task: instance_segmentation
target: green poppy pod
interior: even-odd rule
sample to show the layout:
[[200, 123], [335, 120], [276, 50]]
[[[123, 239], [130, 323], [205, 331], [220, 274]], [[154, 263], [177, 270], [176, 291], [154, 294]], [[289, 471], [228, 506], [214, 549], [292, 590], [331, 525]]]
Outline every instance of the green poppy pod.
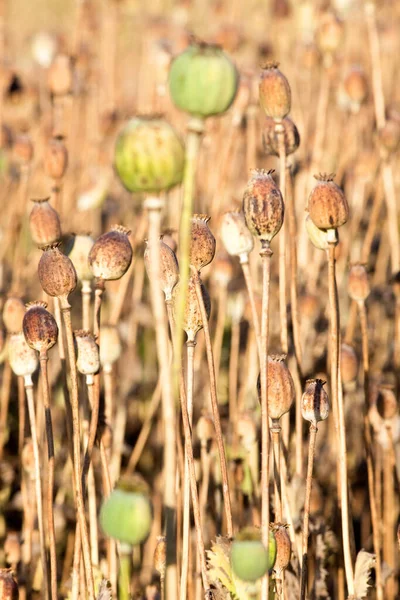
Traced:
[[237, 68], [227, 55], [217, 46], [198, 42], [191, 45], [176, 57], [172, 62], [169, 74], [169, 87], [172, 100], [177, 107], [195, 117], [203, 118], [224, 113], [230, 107], [234, 100], [237, 92], [239, 79]]
[[261, 536], [259, 531], [252, 528], [247, 528], [239, 533], [237, 537], [232, 544], [231, 551], [231, 563], [234, 574], [243, 581], [254, 582], [264, 576], [266, 572], [271, 570], [274, 566], [276, 555], [276, 543], [274, 535], [270, 530], [269, 535], [269, 540], [268, 551], [261, 541]]
[[131, 192], [151, 192], [155, 193], [170, 189], [182, 181], [184, 168], [185, 153], [183, 144], [174, 128], [164, 119], [156, 117], [135, 117], [128, 122], [119, 135], [116, 142], [114, 163], [116, 171], [123, 185]]
[[134, 546], [144, 542], [150, 533], [152, 522], [152, 511], [150, 502], [147, 496], [142, 493], [126, 491], [121, 489], [114, 489], [108, 498], [103, 502], [100, 513], [100, 523], [103, 530], [106, 535], [121, 542]]

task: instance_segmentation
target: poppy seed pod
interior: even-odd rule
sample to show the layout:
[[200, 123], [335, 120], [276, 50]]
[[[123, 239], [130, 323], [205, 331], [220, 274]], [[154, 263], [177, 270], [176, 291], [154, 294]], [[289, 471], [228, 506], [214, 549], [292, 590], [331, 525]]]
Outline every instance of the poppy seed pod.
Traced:
[[[287, 355], [272, 355], [268, 357], [268, 377], [267, 381], [268, 395], [268, 405], [269, 417], [274, 421], [279, 420], [283, 415], [289, 411], [295, 396], [295, 392], [293, 380], [289, 370], [285, 362]], [[257, 383], [258, 393], [261, 402], [261, 378], [259, 374]]]
[[22, 331], [22, 325], [25, 314], [25, 306], [22, 300], [19, 297], [9, 296], [5, 302], [2, 315], [4, 325], [6, 329], [7, 333], [14, 333]]
[[378, 389], [378, 393], [376, 401], [376, 407], [379, 414], [382, 418], [387, 421], [392, 419], [396, 415], [398, 411], [398, 403], [395, 391], [393, 385], [387, 384], [381, 384]]
[[223, 216], [221, 224], [220, 233], [223, 244], [228, 253], [233, 256], [239, 256], [241, 263], [247, 263], [249, 253], [254, 249], [254, 241], [253, 236], [247, 226], [243, 212], [239, 211], [227, 211]]
[[348, 279], [348, 292], [351, 299], [359, 303], [366, 300], [370, 293], [370, 287], [369, 283], [368, 274], [365, 264], [359, 263], [354, 263], [350, 268]]
[[68, 94], [71, 90], [72, 86], [72, 71], [70, 58], [67, 55], [59, 54], [54, 59], [48, 71], [48, 86], [51, 93], [56, 96], [60, 96]]
[[30, 136], [26, 134], [22, 134], [17, 136], [14, 142], [13, 148], [14, 154], [18, 161], [22, 163], [27, 163], [31, 161], [33, 157], [34, 151], [33, 145]]
[[356, 379], [358, 373], [359, 365], [358, 358], [355, 351], [353, 347], [348, 344], [344, 343], [341, 346], [341, 356], [340, 363], [341, 375], [343, 384], [348, 384], [352, 382]]
[[311, 379], [306, 382], [305, 391], [302, 396], [302, 401], [301, 406], [303, 418], [311, 423], [315, 428], [318, 422], [325, 420], [329, 414], [329, 401], [328, 396], [323, 386], [326, 382], [319, 379]]
[[322, 174], [314, 176], [318, 182], [311, 192], [308, 201], [308, 210], [313, 223], [320, 229], [336, 229], [347, 222], [349, 215], [349, 209], [347, 201], [343, 191], [333, 180], [334, 174]]
[[[270, 155], [279, 156], [279, 141], [276, 129], [276, 122], [272, 117], [267, 117], [264, 127], [262, 139], [263, 139], [263, 147], [265, 152]], [[281, 122], [284, 129], [284, 137], [285, 153], [287, 156], [293, 153], [298, 149], [300, 142], [300, 136], [297, 128], [294, 122], [289, 117], [285, 117]]]
[[247, 226], [253, 235], [257, 236], [261, 241], [269, 245], [274, 236], [278, 233], [282, 226], [284, 215], [284, 205], [281, 193], [279, 189], [276, 185], [271, 175], [272, 171], [267, 171], [260, 169], [256, 169], [248, 182], [243, 197], [243, 210]]
[[58, 327], [54, 317], [47, 309], [47, 303], [38, 301], [27, 304], [27, 310], [24, 316], [23, 323], [23, 332], [26, 340], [29, 346], [40, 353], [45, 353], [56, 344], [58, 337]]
[[384, 158], [388, 158], [398, 150], [400, 143], [400, 122], [396, 119], [388, 119], [383, 127], [379, 130], [378, 135], [378, 139], [379, 145], [383, 154]]
[[19, 596], [18, 584], [14, 578], [12, 573], [12, 569], [6, 569], [2, 568], [0, 571], [0, 598], [3, 600], [18, 600]]
[[350, 71], [347, 75], [344, 81], [344, 88], [347, 95], [352, 104], [356, 106], [360, 106], [364, 102], [367, 97], [368, 93], [368, 88], [367, 79], [365, 74], [363, 70], [359, 67], [353, 66]]
[[120, 279], [126, 272], [131, 264], [133, 252], [128, 237], [130, 230], [116, 224], [109, 232], [102, 235], [98, 238], [92, 247], [89, 254], [89, 264], [95, 277], [103, 281]]
[[100, 361], [102, 366], [106, 368], [116, 362], [120, 357], [122, 349], [121, 341], [117, 327], [112, 325], [103, 325], [100, 330]]
[[39, 363], [37, 353], [28, 344], [22, 332], [14, 333], [9, 337], [8, 349], [10, 366], [15, 375], [23, 377], [30, 377], [36, 370]]
[[81, 281], [91, 281], [93, 278], [93, 273], [89, 265], [89, 254], [94, 244], [94, 240], [90, 235], [78, 234], [73, 237], [67, 248], [67, 254], [72, 262], [76, 271], [78, 279]]
[[334, 13], [328, 12], [323, 15], [316, 32], [316, 41], [318, 48], [322, 54], [330, 55], [335, 53], [338, 49], [342, 41], [344, 28], [343, 23]]
[[44, 168], [47, 175], [54, 180], [61, 179], [64, 175], [68, 165], [68, 152], [63, 140], [63, 136], [57, 136], [48, 143], [45, 153], [44, 160]]
[[97, 344], [93, 335], [89, 331], [77, 330], [74, 333], [77, 350], [77, 368], [80, 373], [87, 376], [96, 374], [100, 368], [100, 357], [98, 344]]
[[[174, 252], [161, 238], [159, 241], [160, 265], [160, 276], [161, 288], [164, 293], [166, 302], [172, 300], [172, 292], [179, 279], [179, 270], [177, 258]], [[149, 278], [152, 276], [150, 262], [150, 251], [146, 240], [146, 247], [144, 255], [144, 259], [147, 273]]]
[[114, 164], [117, 173], [124, 186], [131, 192], [158, 192], [169, 189], [178, 184], [182, 181], [184, 168], [185, 152], [183, 144], [174, 128], [165, 120], [155, 117], [148, 118], [142, 117], [136, 117], [127, 123], [119, 135], [116, 143]]
[[283, 119], [289, 114], [291, 107], [291, 90], [288, 80], [278, 68], [278, 63], [271, 62], [266, 64], [262, 72], [259, 87], [259, 93], [260, 103], [267, 116], [279, 121]]
[[276, 543], [276, 557], [274, 565], [274, 570], [278, 577], [281, 575], [282, 571], [288, 567], [290, 561], [291, 553], [291, 543], [288, 531], [287, 526], [280, 523], [275, 523], [272, 527]]
[[193, 43], [172, 61], [169, 74], [169, 88], [171, 97], [175, 105], [180, 109], [196, 117], [204, 118], [214, 115], [222, 114], [230, 107], [234, 100], [237, 92], [239, 77], [238, 72], [234, 64], [221, 48], [203, 43]]
[[276, 544], [274, 535], [270, 530], [269, 535], [269, 544], [267, 550], [261, 540], [261, 532], [257, 529], [249, 527], [236, 534], [237, 535], [231, 546], [231, 554], [230, 559], [233, 571], [235, 575], [244, 581], [254, 582], [261, 578], [265, 573], [273, 568], [276, 556]]
[[38, 269], [38, 274], [40, 283], [44, 291], [50, 296], [60, 298], [61, 308], [69, 306], [67, 298], [71, 292], [73, 292], [77, 284], [77, 275], [71, 260], [59, 250], [58, 244], [54, 244], [43, 249], [43, 253], [39, 262]]
[[196, 427], [197, 436], [202, 446], [206, 445], [208, 442], [214, 438], [215, 430], [213, 420], [211, 416], [203, 414], [199, 418]]
[[[194, 278], [190, 277], [189, 279], [185, 305], [183, 328], [187, 336], [187, 341], [194, 342], [196, 338], [197, 333], [203, 328], [203, 324], [200, 310], [198, 303]], [[208, 319], [209, 318], [211, 310], [210, 298], [207, 290], [201, 281], [201, 285], [202, 295]], [[177, 303], [179, 296], [180, 282], [175, 287], [173, 293], [173, 304], [174, 312], [177, 313]]]
[[152, 523], [152, 510], [149, 498], [144, 493], [125, 491], [126, 490], [115, 488], [103, 503], [100, 512], [100, 523], [103, 530], [107, 536], [132, 546], [144, 542], [149, 535]]
[[7, 533], [7, 536], [4, 542], [4, 550], [6, 558], [6, 562], [12, 565], [16, 565], [20, 562], [21, 558], [21, 543], [19, 534], [15, 531], [11, 531]]
[[198, 272], [212, 261], [215, 255], [216, 241], [208, 225], [210, 218], [209, 216], [201, 214], [194, 214], [191, 220], [190, 256], [190, 265], [195, 268]]
[[30, 214], [29, 221], [31, 236], [34, 243], [40, 248], [50, 245], [60, 240], [61, 236], [61, 228], [59, 216], [57, 212], [48, 202], [49, 198], [45, 198], [45, 199], [33, 200], [34, 205]]

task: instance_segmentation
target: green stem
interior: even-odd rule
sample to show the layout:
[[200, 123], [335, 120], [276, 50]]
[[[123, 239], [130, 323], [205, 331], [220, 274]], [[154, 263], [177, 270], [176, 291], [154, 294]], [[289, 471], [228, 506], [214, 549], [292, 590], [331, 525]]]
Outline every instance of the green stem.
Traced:
[[118, 580], [118, 596], [119, 600], [131, 600], [130, 586], [131, 578], [131, 547], [121, 548], [120, 559], [120, 564]]

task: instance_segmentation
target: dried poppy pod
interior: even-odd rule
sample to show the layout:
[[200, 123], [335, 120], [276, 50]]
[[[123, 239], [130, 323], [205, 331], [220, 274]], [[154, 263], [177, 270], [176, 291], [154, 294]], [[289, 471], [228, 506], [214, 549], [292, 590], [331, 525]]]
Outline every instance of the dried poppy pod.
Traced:
[[[274, 355], [268, 356], [268, 377], [267, 381], [268, 395], [268, 410], [270, 419], [274, 422], [278, 421], [283, 415], [289, 411], [295, 396], [295, 390], [293, 380], [289, 370], [285, 362], [286, 354]], [[261, 378], [259, 374], [257, 383], [258, 393], [261, 402]]]
[[[179, 268], [176, 256], [173, 250], [163, 241], [163, 237], [161, 237], [159, 241], [160, 265], [160, 276], [161, 288], [164, 293], [166, 302], [172, 301], [172, 292], [179, 279]], [[149, 277], [151, 277], [150, 254], [147, 239], [146, 241], [146, 248], [144, 258], [146, 269]]]
[[17, 566], [21, 559], [21, 543], [19, 533], [15, 531], [11, 531], [7, 533], [7, 536], [4, 542], [4, 550], [6, 557], [6, 563]]
[[77, 275], [71, 260], [60, 251], [57, 243], [44, 248], [38, 267], [38, 274], [40, 283], [43, 289], [49, 296], [56, 297], [60, 299], [61, 308], [69, 308], [68, 298], [69, 294], [76, 288], [77, 282]]
[[200, 442], [201, 446], [206, 446], [208, 442], [214, 438], [215, 429], [212, 417], [210, 415], [202, 414], [199, 418], [196, 427], [197, 436]]
[[163, 231], [162, 235], [162, 239], [165, 244], [170, 247], [173, 252], [176, 253], [178, 246], [178, 245], [173, 235], [177, 231], [172, 229], [168, 229]]
[[262, 71], [259, 86], [259, 95], [260, 103], [267, 116], [279, 121], [283, 119], [289, 114], [291, 107], [291, 91], [289, 83], [286, 78], [278, 68], [278, 63], [271, 62], [266, 64]]
[[234, 277], [234, 266], [230, 257], [225, 251], [223, 251], [218, 253], [215, 259], [211, 275], [214, 285], [221, 286], [227, 288], [232, 281]]
[[119, 333], [117, 327], [112, 325], [103, 325], [100, 330], [100, 360], [101, 364], [105, 369], [115, 363], [119, 358], [122, 351], [122, 347]]
[[59, 216], [57, 212], [49, 203], [49, 198], [33, 200], [34, 205], [30, 214], [29, 221], [31, 236], [34, 243], [40, 248], [47, 246], [59, 241], [61, 237], [61, 228]]
[[349, 99], [352, 104], [358, 107], [366, 100], [368, 93], [368, 86], [367, 79], [365, 73], [361, 68], [357, 66], [353, 66], [347, 75], [344, 81], [344, 89]]
[[[195, 342], [196, 336], [197, 334], [203, 327], [202, 319], [196, 293], [195, 279], [191, 276], [189, 279], [185, 305], [184, 319], [183, 324], [183, 329], [186, 333], [188, 342]], [[201, 281], [201, 285], [202, 295], [208, 319], [209, 318], [211, 310], [210, 298], [207, 290]], [[174, 311], [177, 312], [177, 304], [179, 296], [180, 282], [175, 287], [173, 293], [173, 303]]]
[[54, 59], [48, 71], [48, 86], [51, 93], [56, 96], [61, 96], [66, 95], [71, 92], [73, 79], [71, 63], [70, 58], [64, 54], [58, 54]]
[[397, 414], [398, 410], [398, 403], [395, 391], [394, 386], [389, 384], [380, 384], [378, 390], [376, 401], [376, 407], [378, 412], [382, 419], [386, 421], [390, 421]]
[[19, 596], [18, 584], [14, 578], [11, 569], [6, 569], [2, 568], [4, 569], [0, 569], [0, 598], [3, 600], [18, 600]]
[[18, 161], [22, 163], [28, 163], [32, 160], [34, 152], [33, 144], [29, 135], [27, 134], [22, 134], [17, 136], [14, 142], [13, 149], [14, 154]]
[[332, 55], [336, 53], [342, 41], [344, 29], [343, 23], [336, 14], [330, 12], [324, 14], [318, 27], [316, 33], [316, 42], [318, 48], [323, 55]]
[[255, 420], [253, 414], [241, 414], [237, 421], [237, 433], [240, 440], [244, 448], [249, 451], [257, 440], [257, 428]]
[[72, 262], [76, 271], [79, 281], [91, 281], [93, 278], [93, 272], [89, 265], [89, 254], [94, 244], [93, 238], [87, 234], [76, 234], [66, 248], [67, 254]]
[[12, 371], [18, 376], [23, 377], [30, 377], [36, 370], [39, 363], [37, 353], [30, 347], [26, 341], [23, 332], [14, 333], [9, 337], [8, 348], [9, 360]]
[[20, 332], [22, 328], [23, 319], [25, 314], [25, 306], [21, 298], [14, 296], [9, 296], [5, 302], [2, 315], [4, 325], [6, 329], [7, 333], [13, 333]]
[[347, 222], [349, 215], [349, 209], [347, 201], [343, 191], [333, 180], [335, 174], [326, 174], [322, 173], [314, 177], [318, 182], [311, 192], [308, 201], [308, 210], [313, 223], [320, 229], [336, 229]]
[[315, 225], [307, 211], [305, 219], [305, 226], [308, 237], [313, 246], [321, 250], [327, 250], [329, 247], [328, 238], [328, 234], [326, 230], [320, 229]]
[[211, 231], [208, 226], [208, 223], [211, 217], [201, 214], [194, 214], [191, 220], [190, 260], [190, 265], [195, 268], [198, 272], [213, 260], [215, 253], [216, 241]]
[[381, 151], [385, 159], [387, 159], [398, 150], [400, 143], [400, 122], [396, 119], [388, 119], [383, 127], [379, 130], [378, 135], [378, 140]]
[[48, 350], [56, 344], [58, 337], [58, 327], [54, 317], [47, 309], [47, 303], [36, 301], [26, 305], [27, 310], [24, 316], [23, 323], [23, 332], [26, 340], [29, 346], [40, 353], [46, 354]]
[[[279, 143], [278, 134], [276, 130], [276, 122], [272, 117], [267, 117], [264, 126], [262, 138], [264, 151], [268, 154], [276, 156], [279, 156]], [[300, 136], [297, 128], [294, 122], [288, 117], [287, 117], [282, 120], [283, 132], [284, 136], [285, 154], [289, 155], [293, 153], [298, 149], [300, 142]]]
[[94, 336], [89, 331], [77, 330], [74, 334], [77, 350], [77, 368], [80, 373], [87, 376], [87, 384], [93, 383], [93, 379], [92, 376], [98, 372], [100, 368], [100, 358], [99, 347], [95, 340]]
[[63, 136], [55, 136], [47, 145], [44, 158], [44, 168], [46, 173], [51, 179], [58, 180], [64, 176], [68, 165], [68, 152], [63, 140], [64, 140]]
[[249, 253], [254, 249], [254, 241], [253, 236], [247, 226], [243, 211], [236, 210], [238, 211], [229, 211], [224, 214], [221, 222], [220, 233], [223, 244], [228, 253], [233, 256], [239, 256], [241, 263], [247, 263]]
[[281, 523], [275, 523], [271, 526], [275, 538], [276, 544], [276, 557], [273, 571], [277, 574], [277, 578], [280, 578], [282, 573], [288, 566], [290, 561], [291, 555], [291, 543], [288, 531], [288, 526]]
[[263, 245], [269, 245], [274, 236], [278, 233], [282, 226], [284, 215], [284, 205], [281, 193], [279, 189], [276, 185], [271, 175], [272, 171], [267, 171], [260, 169], [256, 169], [248, 182], [243, 197], [243, 210], [247, 226], [253, 235], [258, 237]]
[[122, 226], [116, 225], [107, 233], [100, 236], [96, 241], [90, 251], [89, 256], [89, 264], [95, 277], [103, 281], [120, 279], [126, 272], [131, 264], [133, 252], [128, 236], [131, 232]]
[[357, 355], [353, 347], [346, 343], [342, 343], [341, 348], [340, 368], [341, 372], [342, 381], [345, 385], [350, 383], [354, 381], [357, 377], [358, 372], [359, 368], [359, 363]]
[[370, 293], [370, 288], [368, 274], [365, 264], [361, 263], [356, 263], [351, 265], [348, 278], [348, 292], [351, 299], [359, 303], [364, 303]]
[[315, 427], [317, 427], [317, 423], [326, 419], [329, 414], [329, 401], [328, 396], [323, 386], [324, 386], [326, 382], [320, 379], [310, 379], [306, 381], [306, 387], [302, 397], [301, 409], [303, 418], [311, 423]]

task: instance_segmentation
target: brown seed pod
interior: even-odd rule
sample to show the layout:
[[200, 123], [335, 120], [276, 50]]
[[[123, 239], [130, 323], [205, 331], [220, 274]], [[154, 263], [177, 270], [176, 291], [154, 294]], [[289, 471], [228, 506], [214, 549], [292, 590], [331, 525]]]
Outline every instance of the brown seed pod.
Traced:
[[38, 274], [40, 283], [44, 291], [50, 296], [59, 298], [62, 307], [69, 306], [67, 298], [71, 292], [73, 292], [77, 284], [77, 275], [71, 260], [59, 250], [58, 243], [44, 248], [38, 267]]
[[100, 361], [103, 367], [111, 366], [113, 364], [118, 360], [121, 354], [122, 348], [119, 332], [117, 327], [112, 325], [103, 325], [100, 330]]
[[258, 169], [253, 171], [252, 176], [248, 182], [243, 197], [243, 210], [247, 226], [253, 235], [257, 236], [263, 242], [269, 245], [274, 236], [278, 233], [282, 226], [284, 215], [284, 205], [281, 193], [279, 189], [276, 185], [271, 175], [272, 171], [267, 171]]
[[276, 557], [273, 570], [277, 574], [278, 578], [282, 573], [288, 566], [290, 561], [291, 555], [291, 543], [289, 535], [287, 528], [289, 526], [279, 523], [274, 523], [271, 527], [275, 537], [276, 545]]
[[173, 235], [174, 234], [176, 233], [176, 230], [170, 229], [166, 229], [162, 234], [162, 238], [163, 242], [171, 248], [174, 253], [176, 253], [178, 246], [178, 245]]
[[78, 330], [74, 332], [75, 341], [77, 348], [77, 368], [80, 373], [87, 376], [97, 374], [100, 368], [100, 358], [99, 347], [95, 340], [94, 336], [88, 331]]
[[[172, 292], [179, 279], [179, 268], [177, 259], [175, 253], [168, 245], [164, 243], [163, 238], [159, 239], [160, 267], [160, 276], [161, 288], [164, 293], [166, 302], [172, 300]], [[151, 277], [150, 254], [148, 244], [146, 239], [146, 247], [144, 255], [144, 259], [147, 273], [149, 277]]]
[[[278, 135], [276, 131], [276, 122], [273, 118], [267, 117], [264, 123], [264, 128], [262, 138], [264, 151], [268, 154], [276, 156], [279, 156], [279, 144]], [[287, 156], [295, 152], [299, 146], [300, 142], [300, 136], [297, 128], [294, 122], [288, 117], [287, 117], [282, 120], [282, 124], [284, 128], [284, 136], [285, 152]]]
[[73, 237], [71, 241], [67, 246], [66, 252], [74, 266], [79, 280], [81, 281], [91, 281], [93, 278], [93, 274], [89, 265], [88, 256], [94, 244], [93, 238], [87, 234], [78, 234]]
[[39, 364], [37, 353], [30, 347], [26, 341], [23, 332], [15, 333], [10, 335], [8, 345], [8, 351], [10, 366], [15, 375], [23, 377], [30, 377], [36, 370]]
[[278, 68], [278, 63], [267, 63], [262, 72], [259, 87], [259, 93], [260, 103], [267, 116], [279, 121], [285, 118], [291, 110], [291, 90], [287, 79]]
[[378, 389], [378, 393], [376, 401], [376, 407], [379, 414], [384, 420], [389, 421], [397, 414], [398, 410], [398, 403], [395, 391], [394, 386], [389, 384], [381, 384]]
[[68, 152], [63, 140], [63, 136], [57, 136], [50, 140], [46, 148], [44, 159], [44, 168], [47, 175], [51, 178], [55, 180], [61, 179], [64, 175], [68, 165]]
[[17, 583], [13, 576], [12, 570], [2, 568], [0, 571], [0, 598], [3, 600], [18, 600], [19, 596], [18, 584]]
[[365, 73], [361, 68], [357, 66], [353, 66], [347, 75], [344, 81], [344, 88], [347, 95], [350, 101], [355, 105], [359, 106], [366, 100], [368, 93], [368, 86], [367, 79]]
[[328, 396], [323, 386], [326, 382], [320, 379], [311, 379], [306, 381], [306, 386], [305, 391], [302, 396], [302, 415], [304, 419], [310, 422], [315, 428], [318, 422], [325, 420], [329, 414], [329, 401]]
[[196, 427], [197, 436], [202, 446], [207, 444], [211, 440], [214, 438], [214, 434], [215, 430], [213, 420], [210, 415], [202, 414], [199, 418]]
[[249, 451], [257, 440], [257, 428], [255, 420], [253, 414], [248, 414], [244, 413], [239, 416], [237, 423], [237, 432], [238, 436], [242, 443], [243, 447]]
[[336, 229], [347, 222], [349, 215], [349, 207], [345, 196], [342, 190], [333, 180], [335, 174], [323, 174], [325, 173], [314, 176], [318, 182], [311, 192], [308, 201], [308, 210], [313, 223], [320, 229]]
[[49, 198], [33, 200], [34, 204], [29, 219], [30, 230], [33, 242], [40, 248], [50, 245], [60, 240], [61, 236], [61, 228], [59, 216], [52, 206], [48, 203]]
[[66, 55], [60, 54], [54, 58], [53, 62], [48, 71], [48, 86], [51, 93], [56, 96], [60, 95], [61, 96], [70, 93], [72, 86], [72, 70], [70, 58]]
[[[200, 309], [198, 304], [195, 286], [195, 280], [193, 276], [189, 278], [185, 307], [183, 329], [187, 335], [187, 341], [194, 342], [197, 334], [203, 327]], [[201, 286], [203, 298], [208, 318], [210, 317], [211, 307], [210, 298], [207, 290], [201, 281]], [[180, 282], [175, 287], [173, 293], [173, 307], [176, 314], [177, 311], [177, 303], [179, 296]]]
[[102, 235], [97, 239], [89, 253], [89, 264], [95, 277], [103, 281], [120, 279], [126, 272], [131, 264], [133, 252], [128, 237], [130, 231], [122, 226], [116, 225], [107, 233]]
[[383, 155], [386, 160], [391, 155], [395, 153], [398, 149], [400, 144], [400, 122], [396, 119], [388, 119], [383, 127], [379, 130], [378, 135], [378, 140], [381, 151]]
[[316, 41], [318, 48], [322, 54], [331, 55], [336, 53], [342, 41], [344, 28], [343, 23], [334, 12], [324, 13], [316, 32]]
[[7, 333], [13, 333], [20, 332], [22, 328], [23, 319], [25, 314], [25, 306], [23, 302], [19, 297], [13, 296], [9, 296], [5, 302], [2, 315], [4, 325], [6, 329]]
[[343, 384], [347, 384], [353, 382], [357, 377], [359, 367], [359, 363], [358, 358], [355, 351], [353, 347], [346, 343], [342, 343], [341, 348], [341, 361], [340, 365], [342, 380]]
[[58, 337], [58, 328], [54, 316], [47, 310], [47, 303], [38, 301], [27, 304], [27, 310], [24, 316], [23, 323], [23, 332], [28, 345], [41, 353], [45, 353], [56, 344]]
[[[289, 370], [285, 362], [287, 355], [274, 355], [268, 356], [268, 371], [267, 375], [268, 401], [269, 418], [275, 421], [279, 420], [283, 415], [289, 411], [295, 396], [295, 390], [293, 380]], [[257, 383], [258, 393], [261, 402], [261, 378], [259, 374]]]
[[213, 281], [217, 286], [228, 287], [229, 283], [233, 280], [234, 274], [234, 267], [231, 260], [229, 255], [224, 251], [220, 251], [217, 255], [215, 259], [211, 276]]
[[161, 579], [163, 580], [165, 576], [166, 566], [166, 548], [167, 550], [166, 537], [164, 536], [157, 536], [157, 542], [156, 547], [154, 553], [154, 567], [159, 574]]
[[33, 144], [29, 135], [25, 134], [21, 134], [16, 137], [14, 142], [13, 149], [14, 154], [17, 160], [22, 163], [28, 163], [32, 160], [34, 152]]
[[209, 216], [201, 214], [194, 214], [191, 221], [191, 232], [190, 255], [190, 265], [195, 268], [198, 272], [213, 260], [215, 253], [216, 241], [208, 225], [210, 218]]
[[351, 299], [357, 302], [364, 302], [370, 294], [370, 288], [368, 274], [365, 264], [361, 263], [356, 263], [351, 265], [348, 278], [348, 292]]
[[221, 222], [220, 233], [222, 241], [227, 252], [233, 256], [239, 256], [241, 262], [247, 263], [249, 253], [254, 249], [254, 240], [252, 234], [247, 226], [243, 211], [229, 211], [224, 214]]
[[6, 557], [6, 563], [17, 566], [21, 559], [21, 545], [19, 533], [15, 531], [11, 531], [7, 533], [7, 536], [4, 542], [4, 550]]

